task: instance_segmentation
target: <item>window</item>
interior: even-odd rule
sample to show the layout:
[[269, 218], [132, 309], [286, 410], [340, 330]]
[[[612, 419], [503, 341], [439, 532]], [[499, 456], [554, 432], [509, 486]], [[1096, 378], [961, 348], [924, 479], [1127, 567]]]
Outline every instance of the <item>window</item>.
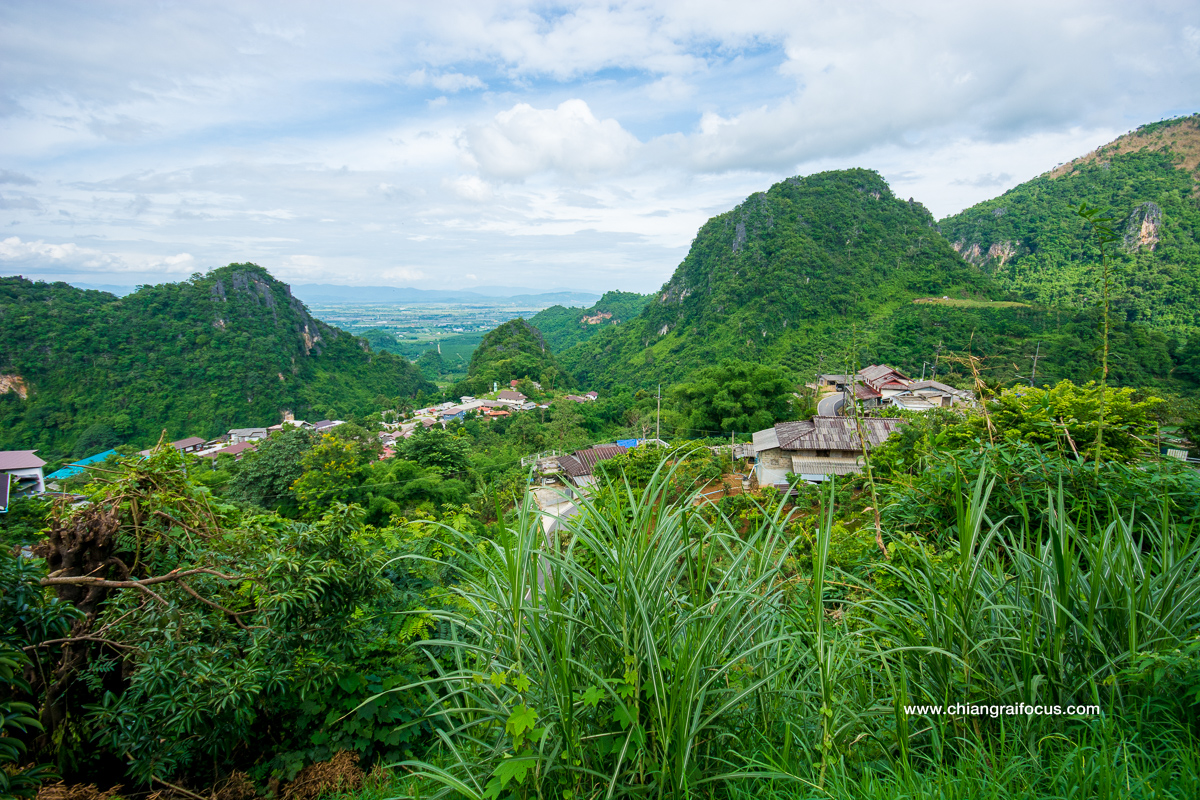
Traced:
[[826, 458], [830, 457], [830, 450], [826, 449], [823, 450], [819, 449], [815, 451], [815, 457]]

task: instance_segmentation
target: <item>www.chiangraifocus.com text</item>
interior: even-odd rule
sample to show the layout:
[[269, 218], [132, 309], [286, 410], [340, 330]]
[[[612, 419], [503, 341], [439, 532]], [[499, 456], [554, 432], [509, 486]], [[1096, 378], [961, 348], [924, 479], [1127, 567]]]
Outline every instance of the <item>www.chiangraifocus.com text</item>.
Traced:
[[905, 713], [909, 715], [938, 715], [998, 717], [1007, 716], [1081, 716], [1098, 715], [1101, 708], [1097, 705], [1036, 705], [1020, 703], [1022, 704], [967, 704], [935, 705], [904, 705]]

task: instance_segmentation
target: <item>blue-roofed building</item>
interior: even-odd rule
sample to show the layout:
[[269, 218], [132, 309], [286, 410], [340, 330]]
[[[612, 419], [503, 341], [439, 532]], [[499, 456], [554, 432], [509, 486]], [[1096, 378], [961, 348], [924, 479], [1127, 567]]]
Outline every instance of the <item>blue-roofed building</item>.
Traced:
[[115, 449], [110, 450], [100, 453], [75, 461], [45, 477], [46, 481], [60, 480], [73, 477], [85, 471], [85, 468], [89, 465], [102, 462], [111, 455], [119, 455]]

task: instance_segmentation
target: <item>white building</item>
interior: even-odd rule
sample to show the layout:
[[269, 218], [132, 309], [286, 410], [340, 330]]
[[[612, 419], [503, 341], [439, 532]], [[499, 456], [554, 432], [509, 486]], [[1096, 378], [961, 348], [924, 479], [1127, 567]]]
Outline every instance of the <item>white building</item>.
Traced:
[[24, 450], [20, 451], [0, 451], [0, 475], [10, 482], [10, 492], [13, 497], [23, 494], [40, 494], [45, 492], [45, 480], [42, 468], [47, 463], [35, 455], [36, 450]]

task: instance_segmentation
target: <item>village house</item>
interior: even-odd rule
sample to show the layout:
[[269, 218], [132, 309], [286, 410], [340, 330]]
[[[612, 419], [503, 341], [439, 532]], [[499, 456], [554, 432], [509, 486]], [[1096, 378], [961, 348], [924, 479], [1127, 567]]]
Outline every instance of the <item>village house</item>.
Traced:
[[47, 463], [35, 455], [36, 450], [20, 450], [16, 451], [0, 451], [0, 477], [9, 488], [9, 496], [17, 496], [27, 494], [41, 494], [45, 492], [45, 480], [42, 468]]
[[594, 468], [597, 463], [613, 458], [626, 452], [627, 448], [619, 445], [598, 445], [591, 448], [577, 451], [569, 455], [560, 456], [557, 460], [560, 469], [576, 487], [584, 487], [595, 483]]
[[220, 449], [206, 451], [198, 454], [200, 458], [215, 458], [220, 455], [227, 455], [232, 456], [238, 461], [247, 452], [254, 451], [257, 447], [256, 440], [247, 440], [241, 442], [235, 443]]
[[[753, 433], [753, 448], [756, 459], [755, 470], [759, 485], [787, 484], [787, 473], [793, 473], [808, 482], [822, 482], [832, 475], [845, 475], [861, 472], [864, 448], [859, 438], [855, 419], [817, 416], [809, 420], [776, 423], [773, 427]], [[862, 418], [859, 422], [866, 438], [868, 450], [886, 440], [903, 421], [895, 418]]]
[[[187, 437], [187, 438], [171, 442], [169, 445], [179, 452], [193, 454], [197, 453], [204, 449], [207, 445], [206, 440], [200, 437]], [[137, 452], [141, 457], [149, 456], [153, 448], [148, 448]]]
[[497, 401], [510, 405], [517, 406], [524, 404], [527, 400], [526, 396], [519, 391], [507, 390], [502, 390], [497, 395]]
[[911, 410], [925, 410], [936, 407], [948, 408], [954, 406], [974, 403], [975, 395], [972, 391], [958, 389], [934, 380], [927, 380], [910, 383], [906, 391], [895, 395], [891, 399], [894, 406]]
[[232, 445], [258, 440], [264, 440], [268, 437], [268, 432], [266, 428], [243, 428], [229, 430], [229, 440]]

